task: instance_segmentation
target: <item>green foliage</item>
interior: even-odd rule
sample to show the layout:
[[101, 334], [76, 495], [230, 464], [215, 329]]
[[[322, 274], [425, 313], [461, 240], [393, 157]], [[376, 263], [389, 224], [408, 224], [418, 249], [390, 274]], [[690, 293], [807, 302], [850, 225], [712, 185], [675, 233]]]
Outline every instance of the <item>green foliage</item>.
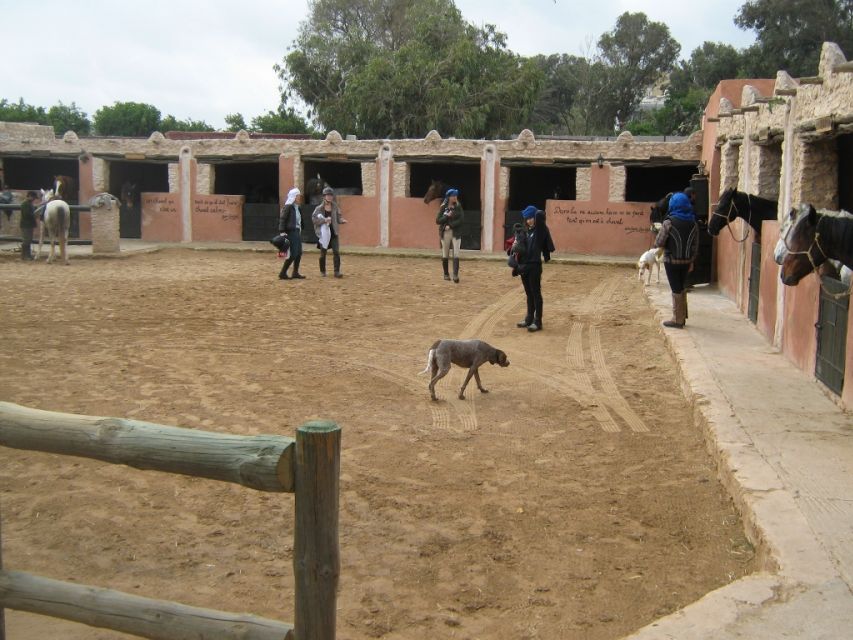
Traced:
[[160, 111], [155, 107], [148, 104], [132, 102], [115, 102], [113, 106], [105, 106], [94, 113], [94, 128], [98, 135], [107, 136], [131, 136], [142, 137], [147, 136], [159, 129], [160, 121]]
[[11, 103], [4, 99], [0, 100], [0, 121], [24, 123], [47, 124], [47, 115], [43, 107], [37, 107], [24, 103], [23, 97], [16, 103]]
[[208, 132], [215, 131], [214, 127], [209, 125], [203, 121], [198, 121], [190, 119], [186, 120], [177, 120], [173, 115], [168, 115], [161, 120], [157, 129], [162, 132], [174, 131], [201, 132]]
[[223, 118], [227, 126], [226, 130], [232, 132], [237, 132], [241, 130], [245, 130], [248, 131], [248, 127], [242, 114], [238, 113], [234, 114], [228, 114]]
[[59, 104], [52, 107], [47, 111], [47, 123], [53, 126], [55, 134], [59, 137], [68, 131], [73, 131], [79, 136], [88, 136], [91, 131], [92, 123], [88, 118], [86, 113], [79, 109], [73, 101], [70, 105], [64, 105], [60, 100]]
[[681, 46], [671, 37], [668, 26], [659, 22], [650, 22], [645, 14], [627, 12], [620, 15], [613, 30], [601, 36], [598, 42], [598, 48], [607, 76], [607, 91], [602, 95], [599, 108], [605, 123], [609, 120], [623, 124], [631, 117], [638, 107], [646, 89], [651, 86], [674, 67]]
[[811, 76], [817, 73], [821, 48], [824, 42], [836, 42], [849, 58], [853, 53], [853, 0], [750, 0], [741, 7], [734, 21], [741, 28], [755, 30], [757, 37], [756, 44], [747, 51], [745, 56], [747, 77], [774, 77], [777, 70], [785, 70], [794, 77]]
[[543, 78], [536, 65], [506, 50], [505, 37], [490, 24], [480, 29], [465, 22], [452, 0], [317, 0], [311, 3], [311, 15], [302, 25], [294, 48], [277, 70], [288, 91], [298, 95], [310, 107], [310, 115], [326, 129], [335, 129], [344, 134], [352, 133], [364, 138], [391, 137], [421, 137], [434, 128], [444, 136], [469, 137], [489, 137], [518, 131], [527, 120]]
[[286, 108], [282, 105], [277, 112], [269, 111], [252, 119], [251, 131], [270, 133], [275, 133], [312, 134], [312, 130], [301, 116], [292, 108]]

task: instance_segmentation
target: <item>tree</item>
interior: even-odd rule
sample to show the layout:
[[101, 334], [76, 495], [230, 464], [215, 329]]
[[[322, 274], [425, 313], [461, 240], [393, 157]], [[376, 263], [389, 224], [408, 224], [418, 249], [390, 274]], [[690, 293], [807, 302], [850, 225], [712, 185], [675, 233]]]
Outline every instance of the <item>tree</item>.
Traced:
[[175, 131], [195, 131], [208, 132], [215, 131], [215, 128], [203, 121], [199, 121], [190, 119], [186, 120], [177, 120], [173, 115], [168, 115], [161, 120], [157, 128], [160, 132]]
[[241, 130], [248, 130], [248, 127], [241, 113], [237, 113], [235, 114], [229, 114], [224, 117], [224, 120], [227, 126], [227, 131], [233, 132], [237, 132]]
[[55, 134], [59, 137], [68, 131], [73, 131], [79, 136], [88, 136], [91, 131], [92, 123], [88, 118], [86, 113], [79, 109], [73, 101], [70, 105], [65, 105], [60, 101], [58, 104], [50, 108], [47, 112], [47, 123], [53, 126]]
[[480, 29], [465, 22], [452, 0], [316, 0], [310, 4], [311, 16], [301, 24], [295, 46], [278, 69], [284, 87], [283, 98], [296, 94], [310, 107], [309, 115], [325, 128], [366, 137], [420, 137], [433, 128], [446, 136], [489, 137], [516, 131], [526, 122], [543, 77], [534, 64], [506, 50], [505, 37], [490, 24]]
[[281, 133], [308, 134], [313, 132], [303, 118], [292, 108], [285, 108], [282, 104], [277, 112], [269, 111], [252, 119], [251, 131], [256, 131], [270, 133]]
[[680, 46], [671, 36], [668, 27], [662, 23], [649, 21], [645, 14], [626, 12], [618, 17], [615, 29], [601, 36], [598, 42], [600, 57], [608, 74], [607, 83], [608, 90], [602, 97], [599, 109], [606, 122], [612, 118], [613, 122], [624, 123], [634, 114], [646, 90], [657, 82], [672, 69], [678, 57]]
[[116, 102], [111, 106], [101, 107], [94, 115], [94, 128], [98, 135], [107, 136], [148, 136], [159, 128], [161, 120], [160, 111], [155, 107], [148, 104], [132, 102]]
[[783, 69], [795, 77], [816, 75], [822, 44], [827, 41], [837, 43], [848, 56], [853, 55], [853, 0], [750, 0], [741, 7], [734, 21], [741, 28], [755, 30], [758, 41], [747, 51], [748, 75], [754, 77], [774, 77], [777, 70]]
[[13, 122], [26, 122], [40, 124], [47, 124], [47, 115], [43, 107], [37, 107], [24, 103], [23, 97], [16, 103], [11, 103], [4, 99], [0, 100], [0, 121]]

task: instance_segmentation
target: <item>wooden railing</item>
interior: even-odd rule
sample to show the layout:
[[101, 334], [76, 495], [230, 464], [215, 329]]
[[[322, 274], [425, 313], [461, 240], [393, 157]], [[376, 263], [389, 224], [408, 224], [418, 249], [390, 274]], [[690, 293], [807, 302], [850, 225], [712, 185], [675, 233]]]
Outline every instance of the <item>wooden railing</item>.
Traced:
[[338, 534], [340, 455], [340, 428], [332, 422], [314, 421], [297, 428], [295, 439], [282, 436], [237, 436], [115, 418], [107, 418], [43, 411], [0, 401], [0, 446], [90, 458], [147, 470], [155, 470], [236, 483], [256, 490], [295, 493], [294, 561], [295, 601], [293, 625], [250, 615], [228, 613], [135, 596], [117, 591], [55, 580], [23, 572], [4, 570], [0, 552], [0, 640], [5, 640], [4, 608], [51, 616], [151, 639], [215, 638], [229, 640], [335, 640], [337, 586], [340, 568]]

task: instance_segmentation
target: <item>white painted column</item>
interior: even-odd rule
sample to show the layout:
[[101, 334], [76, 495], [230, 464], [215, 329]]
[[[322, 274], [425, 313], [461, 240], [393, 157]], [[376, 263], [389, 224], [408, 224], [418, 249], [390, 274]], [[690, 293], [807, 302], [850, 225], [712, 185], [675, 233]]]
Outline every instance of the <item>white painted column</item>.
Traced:
[[482, 209], [483, 216], [482, 241], [481, 245], [484, 251], [489, 253], [493, 252], [494, 248], [495, 206], [496, 199], [495, 195], [496, 175], [495, 175], [497, 163], [496, 158], [496, 147], [490, 144], [485, 146], [484, 153], [484, 187]]
[[388, 143], [384, 143], [380, 152], [379, 198], [380, 224], [380, 246], [388, 248], [389, 244], [389, 217], [390, 211], [391, 181], [390, 172], [393, 155], [391, 147]]
[[[782, 163], [779, 205], [777, 212], [777, 218], [780, 222], [780, 227], [784, 216], [791, 209], [791, 193], [793, 186], [793, 174], [794, 158], [796, 144], [795, 119], [793, 115], [796, 110], [796, 96], [791, 96], [786, 105], [783, 142], [782, 147]], [[784, 333], [785, 315], [785, 286], [781, 282], [781, 265], [777, 269], [776, 313], [773, 342], [775, 347], [781, 349]]]
[[182, 242], [192, 242], [192, 153], [190, 147], [184, 147], [180, 150], [179, 161], [180, 204], [180, 210], [182, 225]]

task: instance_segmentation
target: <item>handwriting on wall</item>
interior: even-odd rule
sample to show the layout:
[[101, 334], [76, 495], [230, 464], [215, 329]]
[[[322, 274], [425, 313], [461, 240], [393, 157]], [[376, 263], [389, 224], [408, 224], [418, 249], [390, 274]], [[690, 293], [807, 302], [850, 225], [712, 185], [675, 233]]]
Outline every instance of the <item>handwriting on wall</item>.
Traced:
[[649, 211], [642, 209], [634, 209], [616, 210], [608, 208], [580, 207], [573, 205], [556, 205], [551, 214], [553, 217], [570, 225], [580, 225], [587, 228], [596, 226], [603, 227], [609, 226], [616, 231], [620, 231], [626, 234], [642, 233], [649, 234]]
[[142, 208], [146, 211], [153, 213], [170, 214], [177, 214], [178, 210], [177, 201], [173, 198], [166, 194], [151, 194], [142, 196]]
[[239, 196], [226, 196], [196, 196], [193, 200], [193, 209], [195, 214], [219, 218], [220, 220], [228, 222], [240, 219], [242, 207], [242, 198]]

